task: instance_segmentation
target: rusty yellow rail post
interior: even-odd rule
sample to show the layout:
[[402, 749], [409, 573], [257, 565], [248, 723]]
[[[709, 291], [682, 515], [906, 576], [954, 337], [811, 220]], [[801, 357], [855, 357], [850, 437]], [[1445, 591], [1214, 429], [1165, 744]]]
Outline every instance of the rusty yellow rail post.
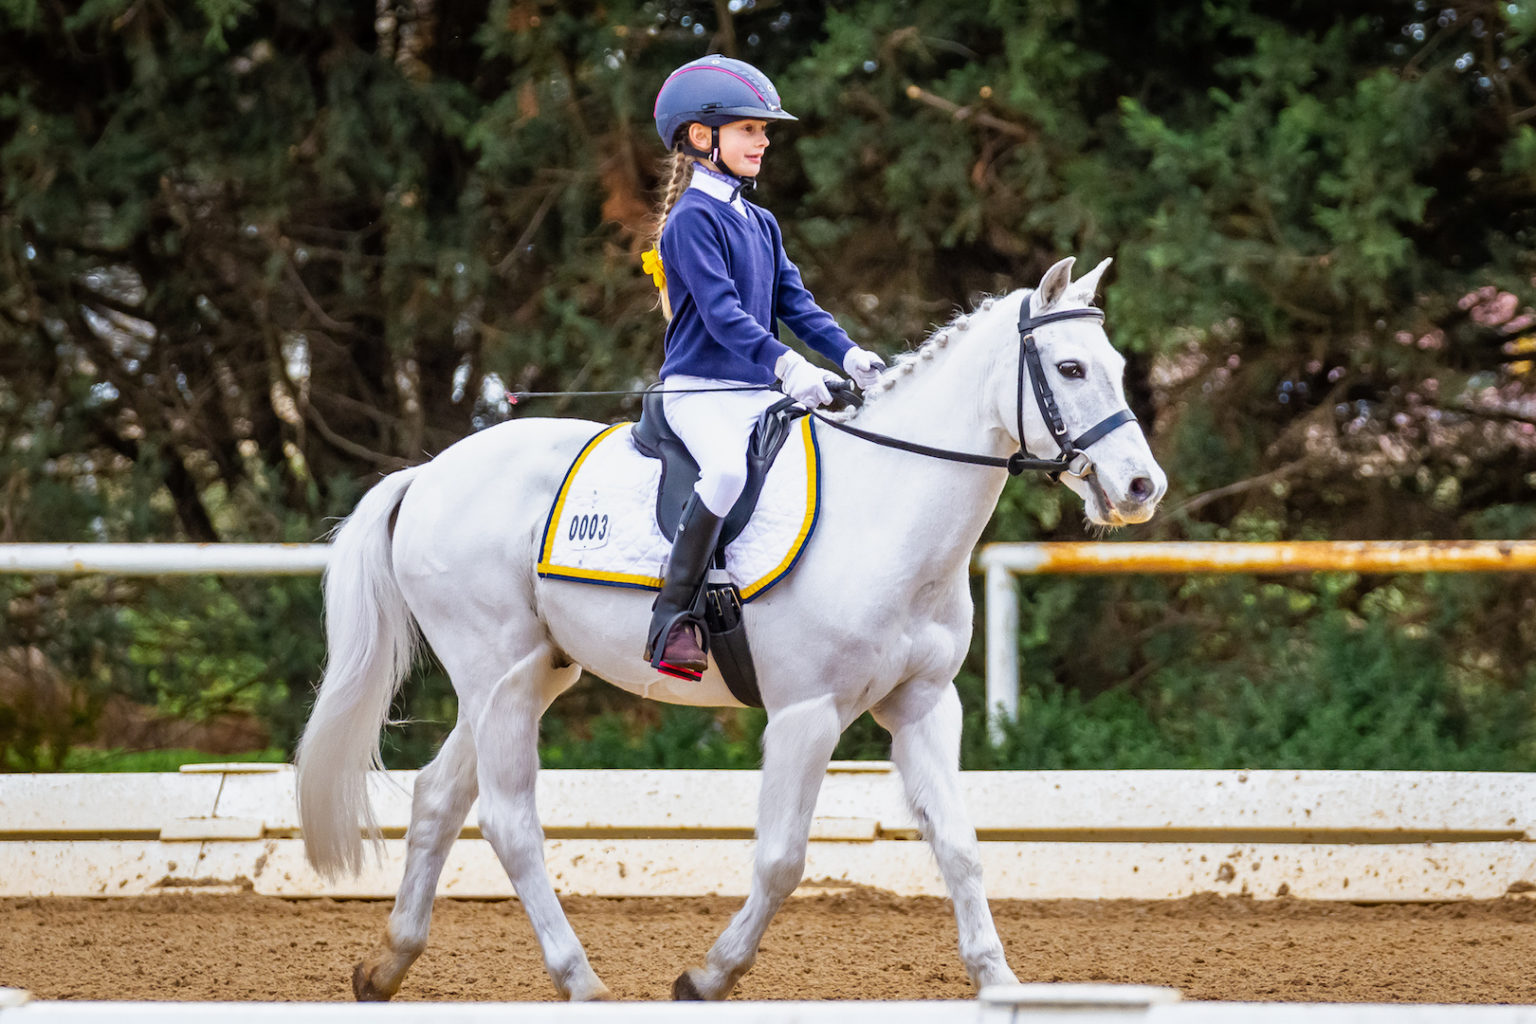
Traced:
[[1536, 570], [1536, 541], [1501, 540], [1497, 541], [1314, 541], [1265, 543], [1219, 542], [998, 543], [982, 546], [975, 559], [976, 568], [985, 574], [986, 624], [986, 697], [990, 732], [995, 741], [1001, 738], [1000, 721], [1013, 719], [1018, 714], [1017, 591], [1013, 576], [1022, 574], [1235, 573], [1263, 574], [1332, 571], [1394, 573], [1522, 571]]

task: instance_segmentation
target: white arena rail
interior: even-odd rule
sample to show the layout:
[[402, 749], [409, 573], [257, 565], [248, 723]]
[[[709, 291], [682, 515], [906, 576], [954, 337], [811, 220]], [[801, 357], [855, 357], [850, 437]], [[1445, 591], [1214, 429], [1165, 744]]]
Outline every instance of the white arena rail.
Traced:
[[[1499, 772], [1165, 771], [964, 772], [965, 801], [978, 828], [989, 895], [999, 898], [1176, 898], [1204, 892], [1374, 902], [1482, 899], [1536, 890], [1536, 776]], [[384, 836], [383, 857], [355, 878], [327, 885], [305, 863], [288, 766], [190, 766], [180, 774], [0, 775], [0, 896], [137, 896], [161, 893], [251, 891], [283, 897], [393, 897], [402, 870], [412, 772], [380, 773], [371, 783]], [[538, 800], [547, 833], [546, 859], [559, 892], [608, 896], [744, 895], [748, 888], [759, 773], [751, 771], [551, 770], [540, 774]], [[905, 895], [943, 895], [942, 882], [887, 763], [838, 762], [829, 771], [817, 804], [803, 892], [857, 884]], [[471, 813], [439, 883], [440, 896], [511, 897], [511, 886]]]
[[78, 575], [101, 573], [126, 576], [198, 575], [217, 574], [242, 575], [286, 575], [319, 574], [328, 562], [330, 544], [148, 543], [78, 543], [62, 544], [30, 543], [26, 544], [0, 544], [0, 573]]
[[[1111, 542], [993, 543], [978, 550], [973, 567], [985, 576], [985, 703], [994, 740], [1000, 736], [1000, 721], [1016, 717], [1018, 705], [1018, 600], [1014, 574], [1275, 573], [1346, 571], [1393, 573], [1520, 571], [1536, 570], [1536, 541], [1331, 541], [1263, 543], [1243, 542]], [[322, 573], [329, 558], [329, 544], [266, 544], [88, 543], [84, 544], [0, 544], [0, 573], [78, 575], [97, 573], [134, 576], [219, 574], [232, 575], [297, 575]]]

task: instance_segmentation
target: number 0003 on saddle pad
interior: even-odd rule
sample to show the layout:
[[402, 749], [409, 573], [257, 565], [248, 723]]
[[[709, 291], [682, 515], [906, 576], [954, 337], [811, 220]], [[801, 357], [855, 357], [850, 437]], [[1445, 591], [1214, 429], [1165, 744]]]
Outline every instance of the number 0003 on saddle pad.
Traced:
[[[656, 498], [662, 463], [637, 451], [631, 440], [632, 423], [620, 423], [595, 436], [575, 458], [556, 497], [543, 535], [537, 572], [540, 576], [603, 585], [659, 590], [671, 546], [656, 523]], [[819, 503], [819, 454], [813, 425], [809, 417], [802, 419], [768, 471], [759, 500], [749, 522], [726, 550], [726, 571], [746, 602], [766, 591], [791, 571], [815, 528]]]

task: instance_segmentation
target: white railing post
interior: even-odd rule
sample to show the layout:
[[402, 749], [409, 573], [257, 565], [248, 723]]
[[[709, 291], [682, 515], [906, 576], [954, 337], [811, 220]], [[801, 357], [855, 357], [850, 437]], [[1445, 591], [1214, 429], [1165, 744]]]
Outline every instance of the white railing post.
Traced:
[[1018, 712], [1019, 690], [1018, 631], [1019, 626], [1017, 588], [1012, 572], [1004, 564], [988, 563], [985, 570], [986, 664], [986, 718], [992, 743], [1000, 743], [1003, 738], [1002, 722], [1016, 719]]

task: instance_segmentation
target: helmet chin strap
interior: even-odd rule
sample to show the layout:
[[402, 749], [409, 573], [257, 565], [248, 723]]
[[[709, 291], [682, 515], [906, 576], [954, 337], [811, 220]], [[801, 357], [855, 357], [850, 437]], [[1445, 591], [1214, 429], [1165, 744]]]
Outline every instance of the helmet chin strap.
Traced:
[[719, 126], [710, 126], [711, 136], [711, 150], [707, 152], [693, 146], [685, 134], [678, 147], [688, 155], [709, 161], [718, 172], [735, 180], [736, 186], [730, 197], [730, 201], [734, 201], [743, 191], [751, 192], [757, 188], [756, 178], [738, 175], [724, 164], [720, 157]]

